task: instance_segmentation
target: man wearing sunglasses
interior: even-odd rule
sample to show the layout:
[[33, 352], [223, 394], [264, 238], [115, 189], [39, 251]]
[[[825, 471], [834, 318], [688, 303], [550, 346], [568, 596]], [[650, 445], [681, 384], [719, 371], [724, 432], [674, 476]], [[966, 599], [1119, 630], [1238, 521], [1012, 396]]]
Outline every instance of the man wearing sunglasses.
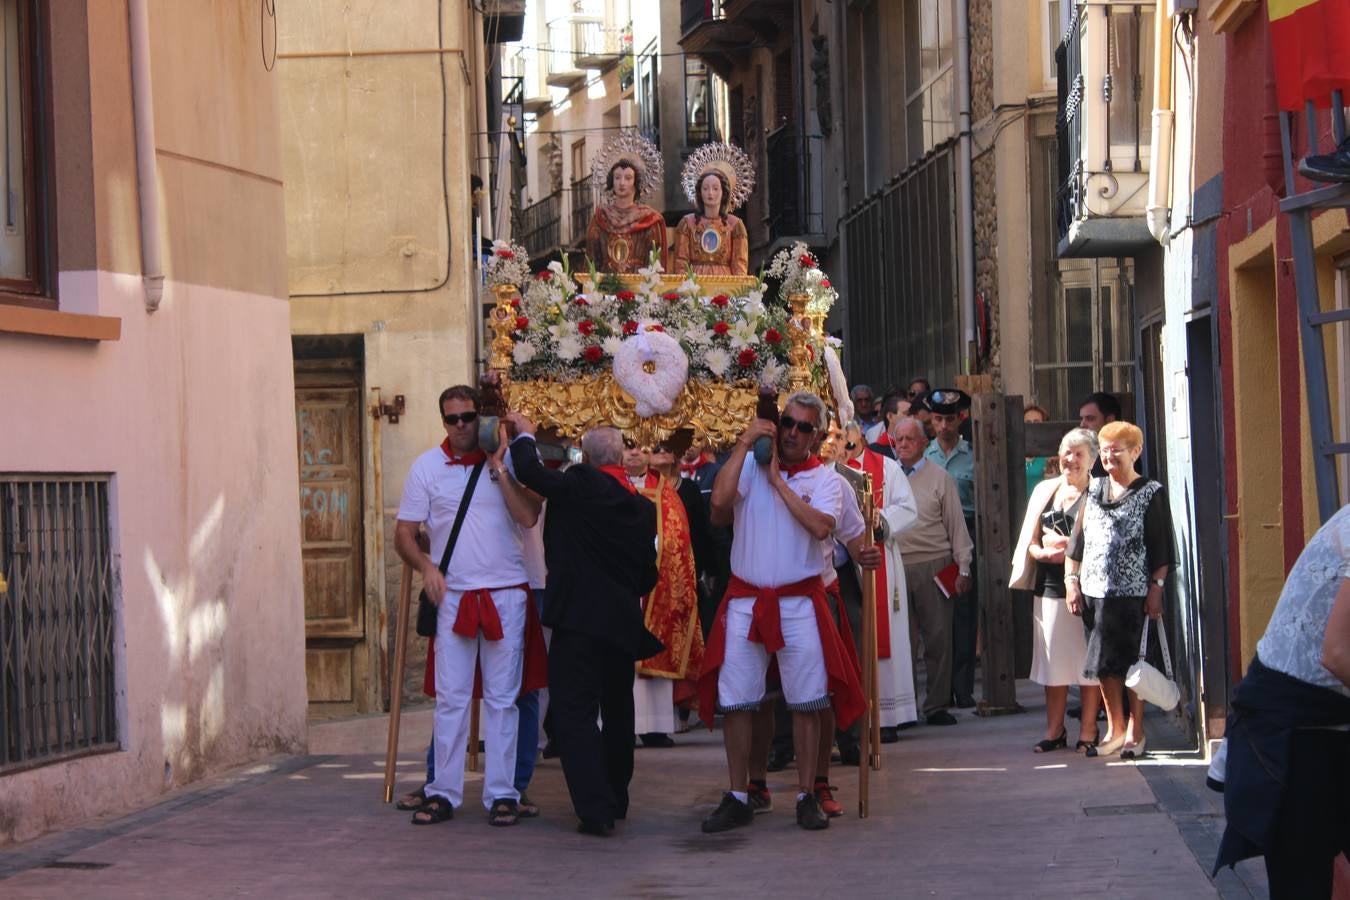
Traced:
[[[443, 391], [438, 402], [446, 437], [440, 446], [417, 457], [406, 478], [395, 530], [395, 549], [405, 562], [420, 573], [427, 598], [438, 607], [435, 645], [434, 777], [424, 788], [425, 801], [413, 817], [414, 824], [432, 824], [450, 819], [463, 798], [465, 753], [476, 665], [482, 673], [482, 730], [486, 751], [482, 800], [492, 825], [516, 824], [520, 795], [514, 785], [519, 716], [516, 704], [526, 671], [543, 673], [543, 657], [526, 660], [527, 651], [543, 651], [543, 637], [530, 600], [522, 530], [535, 525], [542, 502], [515, 482], [505, 458], [506, 440], [490, 458], [479, 445], [478, 391], [459, 384]], [[447, 566], [441, 565], [462, 505], [465, 509]], [[424, 524], [430, 536], [430, 555], [417, 547], [418, 528]]]
[[[829, 823], [814, 790], [820, 739], [820, 710], [833, 704], [840, 727], [848, 728], [863, 710], [861, 689], [829, 611], [821, 571], [831, 535], [841, 514], [844, 488], [840, 477], [815, 454], [826, 418], [823, 402], [811, 393], [790, 395], [777, 423], [757, 418], [741, 435], [714, 483], [711, 502], [713, 523], [734, 524], [730, 582], [708, 640], [699, 687], [701, 720], [711, 723], [715, 709], [723, 712], [730, 787], [715, 811], [702, 823], [703, 832], [719, 832], [750, 824], [755, 816], [748, 802], [753, 717], [765, 695], [765, 680], [771, 655], [777, 658], [786, 705], [792, 713], [798, 775], [797, 823], [807, 830], [824, 829]], [[776, 452], [765, 466], [756, 462], [749, 452], [760, 436], [776, 441]]]

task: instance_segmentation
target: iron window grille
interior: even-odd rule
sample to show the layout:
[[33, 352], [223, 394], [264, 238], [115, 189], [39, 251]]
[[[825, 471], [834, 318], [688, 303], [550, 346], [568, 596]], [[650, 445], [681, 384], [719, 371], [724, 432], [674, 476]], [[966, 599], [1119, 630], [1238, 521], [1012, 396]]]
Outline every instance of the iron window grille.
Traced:
[[99, 475], [41, 476], [0, 475], [0, 570], [7, 582], [7, 590], [0, 595], [0, 773], [85, 753], [117, 749], [115, 638], [115, 578], [111, 545], [108, 477]]

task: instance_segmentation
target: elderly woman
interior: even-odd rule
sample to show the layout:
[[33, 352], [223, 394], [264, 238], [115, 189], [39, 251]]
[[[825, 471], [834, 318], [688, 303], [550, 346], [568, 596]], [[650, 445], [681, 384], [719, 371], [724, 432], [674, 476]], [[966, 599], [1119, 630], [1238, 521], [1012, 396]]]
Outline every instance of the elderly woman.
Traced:
[[1098, 739], [1096, 720], [1100, 697], [1097, 679], [1083, 675], [1087, 647], [1082, 625], [1065, 604], [1064, 560], [1070, 534], [1083, 506], [1093, 464], [1098, 452], [1098, 439], [1091, 430], [1076, 428], [1064, 435], [1059, 446], [1060, 476], [1038, 483], [1029, 500], [1014, 560], [1009, 588], [1034, 592], [1031, 679], [1045, 687], [1047, 720], [1044, 736], [1033, 748], [1035, 752], [1048, 752], [1068, 746], [1065, 719], [1069, 684], [1079, 684], [1083, 705], [1076, 748], [1080, 753], [1094, 748]]
[[1135, 468], [1142, 451], [1142, 431], [1129, 422], [1112, 422], [1103, 427], [1098, 434], [1100, 458], [1107, 475], [1093, 482], [1070, 541], [1064, 566], [1068, 610], [1081, 615], [1088, 633], [1086, 662], [1082, 674], [1099, 679], [1108, 717], [1108, 733], [1089, 755], [1108, 756], [1119, 752], [1126, 759], [1138, 758], [1144, 751], [1143, 703], [1133, 690], [1129, 692], [1129, 725], [1121, 701], [1124, 678], [1137, 658], [1146, 615], [1162, 625], [1165, 577], [1173, 562], [1171, 519], [1161, 484], [1139, 475]]

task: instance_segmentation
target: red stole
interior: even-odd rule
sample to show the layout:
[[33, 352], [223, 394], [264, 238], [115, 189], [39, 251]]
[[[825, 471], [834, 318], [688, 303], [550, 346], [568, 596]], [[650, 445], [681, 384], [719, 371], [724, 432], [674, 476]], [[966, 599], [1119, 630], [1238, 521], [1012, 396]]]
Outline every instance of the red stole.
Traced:
[[617, 481], [631, 494], [638, 493], [629, 480], [626, 470], [622, 466], [614, 465], [605, 465], [597, 467], [599, 470], [609, 475]]
[[[875, 573], [876, 584], [875, 599], [877, 610], [877, 633], [878, 655], [879, 659], [890, 659], [892, 654], [889, 620], [890, 611], [889, 594], [885, 549], [883, 544], [880, 565]], [[883, 508], [884, 488], [884, 459], [880, 454], [865, 448], [860, 461], [856, 458], [847, 460], [847, 466], [856, 470], [860, 469], [872, 477], [873, 506], [879, 511]]]
[[[526, 592], [526, 613], [522, 679], [520, 694], [547, 687], [547, 650], [542, 628], [531, 589], [526, 585], [517, 585]], [[461, 627], [468, 628], [470, 619], [482, 625], [484, 636], [490, 640], [501, 639], [501, 625], [488, 589], [463, 593], [453, 632], [467, 636]], [[425, 696], [436, 697], [434, 637], [429, 641], [423, 688]], [[481, 598], [472, 604], [466, 603], [471, 594], [486, 596], [498, 637], [492, 637], [482, 619]], [[473, 699], [482, 699], [481, 669], [476, 665], [473, 692]], [[465, 608], [471, 604], [476, 611], [466, 615]], [[472, 634], [478, 633], [476, 626]]]
[[658, 583], [651, 593], [643, 598], [644, 624], [665, 646], [657, 655], [638, 662], [638, 675], [670, 678], [680, 682], [697, 679], [702, 663], [704, 643], [698, 616], [697, 578], [686, 511], [673, 482], [664, 480], [658, 473], [649, 472], [640, 493], [655, 504], [657, 511], [658, 535]]
[[733, 574], [714, 621], [713, 628], [706, 645], [699, 681], [699, 717], [711, 727], [716, 709], [719, 671], [725, 657], [727, 607], [732, 598], [755, 597], [749, 639], [762, 643], [770, 654], [784, 647], [779, 614], [780, 597], [807, 596], [813, 603], [827, 675], [827, 683], [839, 728], [847, 729], [866, 709], [856, 667], [851, 664], [826, 602], [824, 583], [818, 575], [792, 584], [769, 588], [750, 585]]

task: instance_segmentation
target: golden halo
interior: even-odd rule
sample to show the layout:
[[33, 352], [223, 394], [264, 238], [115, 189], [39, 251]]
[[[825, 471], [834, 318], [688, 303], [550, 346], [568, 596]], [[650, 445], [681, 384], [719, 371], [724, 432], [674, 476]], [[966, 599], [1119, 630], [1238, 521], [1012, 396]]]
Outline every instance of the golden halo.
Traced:
[[686, 198], [697, 207], [699, 203], [697, 197], [698, 185], [704, 175], [714, 171], [723, 175], [727, 180], [730, 191], [728, 211], [738, 209], [745, 203], [754, 187], [755, 173], [750, 159], [740, 148], [728, 143], [710, 143], [702, 146], [688, 157], [682, 169], [681, 178]]

